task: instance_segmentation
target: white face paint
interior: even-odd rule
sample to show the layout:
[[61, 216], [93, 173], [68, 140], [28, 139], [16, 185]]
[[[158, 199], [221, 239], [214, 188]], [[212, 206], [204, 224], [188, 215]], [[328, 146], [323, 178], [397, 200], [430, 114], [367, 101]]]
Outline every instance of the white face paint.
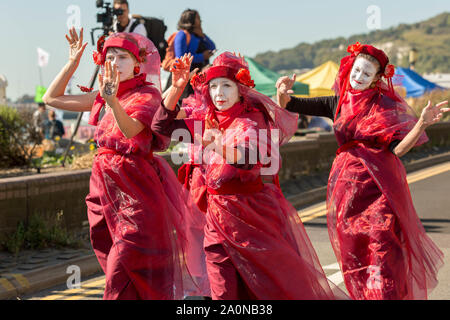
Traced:
[[240, 100], [239, 92], [237, 84], [233, 81], [227, 78], [218, 78], [212, 79], [209, 83], [209, 92], [214, 105], [220, 111], [226, 110], [232, 107], [236, 103]]
[[376, 76], [377, 70], [377, 66], [372, 62], [363, 57], [358, 57], [354, 63], [350, 76], [350, 84], [353, 89], [358, 90], [364, 90], [368, 88], [374, 80]]
[[136, 62], [133, 58], [131, 54], [126, 50], [118, 48], [108, 48], [106, 56], [106, 61], [111, 61], [112, 65], [117, 65], [117, 69], [120, 75], [120, 81], [128, 80], [134, 77], [134, 67], [136, 66]]

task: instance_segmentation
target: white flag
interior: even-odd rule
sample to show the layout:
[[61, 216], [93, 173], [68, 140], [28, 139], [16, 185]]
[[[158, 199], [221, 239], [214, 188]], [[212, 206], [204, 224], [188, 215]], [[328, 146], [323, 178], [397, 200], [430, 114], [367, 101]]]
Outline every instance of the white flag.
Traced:
[[38, 47], [37, 49], [38, 57], [38, 63], [39, 67], [44, 67], [48, 65], [49, 57], [49, 53], [42, 49]]

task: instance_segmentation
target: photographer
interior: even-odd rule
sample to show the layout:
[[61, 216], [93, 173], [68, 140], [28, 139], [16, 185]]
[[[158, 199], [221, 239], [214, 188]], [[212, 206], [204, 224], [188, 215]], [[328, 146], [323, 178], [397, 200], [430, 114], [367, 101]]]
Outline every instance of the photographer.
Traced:
[[123, 14], [117, 16], [113, 25], [114, 32], [132, 32], [140, 34], [147, 38], [147, 32], [144, 25], [140, 23], [137, 19], [133, 19], [129, 11], [129, 5], [127, 0], [114, 0], [113, 6], [115, 10], [120, 9], [123, 11]]

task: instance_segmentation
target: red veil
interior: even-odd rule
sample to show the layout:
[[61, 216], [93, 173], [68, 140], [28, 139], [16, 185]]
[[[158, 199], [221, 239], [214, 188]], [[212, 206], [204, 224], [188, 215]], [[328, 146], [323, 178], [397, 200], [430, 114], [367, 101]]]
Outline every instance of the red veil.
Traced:
[[[352, 54], [342, 59], [335, 86], [336, 94], [340, 96], [334, 128], [338, 143], [340, 147], [330, 173], [327, 198], [329, 235], [338, 260], [342, 269], [347, 288], [354, 299], [426, 299], [430, 290], [436, 286], [438, 269], [442, 266], [442, 253], [426, 234], [414, 208], [406, 178], [406, 173], [401, 161], [388, 148], [391, 142], [403, 139], [416, 123], [417, 119], [414, 113], [404, 100], [394, 91], [390, 82], [392, 71], [386, 72], [388, 60], [380, 58], [382, 51], [368, 45], [353, 45], [348, 48]], [[355, 91], [349, 87], [349, 73], [359, 52], [369, 53], [380, 61], [382, 74], [388, 79], [387, 84], [380, 80], [375, 87], [361, 91]], [[424, 144], [428, 139], [424, 132], [416, 145]]]
[[[259, 161], [255, 164], [240, 166], [227, 163], [216, 153], [207, 153], [206, 176], [205, 182], [208, 188], [208, 196], [207, 225], [205, 229], [205, 248], [213, 297], [230, 298], [227, 282], [238, 274], [244, 283], [249, 299], [335, 299], [346, 298], [345, 294], [328, 281], [296, 210], [284, 197], [276, 180], [278, 170], [272, 173], [274, 183], [262, 183], [264, 164]], [[278, 129], [279, 145], [286, 143], [296, 131], [298, 115], [289, 112], [279, 107], [268, 97], [263, 95], [252, 88], [252, 83], [245, 60], [230, 53], [226, 52], [215, 59], [212, 67], [193, 79], [193, 86], [197, 91], [196, 97], [185, 101], [198, 108], [198, 114], [218, 120], [220, 130], [224, 128], [223, 141], [227, 146], [244, 146], [250, 150], [257, 150], [258, 155], [264, 157], [259, 147], [265, 145], [276, 161], [280, 161], [278, 146], [272, 147], [270, 129]], [[226, 77], [232, 79], [237, 84], [242, 100], [223, 112], [216, 110], [211, 100], [207, 81], [215, 77]], [[231, 261], [233, 266], [231, 271], [225, 267], [226, 261]], [[267, 133], [256, 135], [260, 129], [265, 129]], [[227, 273], [226, 282], [219, 276]]]
[[[207, 278], [203, 246], [203, 229], [205, 222], [204, 216], [193, 203], [188, 193], [178, 181], [170, 165], [161, 157], [153, 154], [154, 150], [165, 150], [170, 142], [170, 138], [158, 135], [151, 131], [151, 124], [154, 114], [161, 104], [160, 82], [159, 77], [160, 61], [158, 52], [152, 42], [144, 37], [134, 33], [122, 33], [111, 36], [104, 44], [103, 53], [108, 46], [117, 46], [128, 50], [140, 59], [140, 69], [143, 73], [136, 75], [133, 79], [121, 82], [119, 86], [118, 98], [121, 106], [129, 116], [138, 120], [144, 125], [144, 129], [137, 135], [129, 139], [125, 137], [118, 127], [110, 107], [106, 109], [104, 117], [98, 122], [98, 115], [105, 102], [98, 96], [91, 113], [91, 123], [96, 125], [95, 139], [99, 147], [98, 155], [94, 159], [90, 184], [90, 193], [86, 199], [93, 248], [106, 275], [105, 299], [181, 299], [190, 295], [209, 295], [209, 283]], [[98, 54], [96, 62], [101, 62]]]

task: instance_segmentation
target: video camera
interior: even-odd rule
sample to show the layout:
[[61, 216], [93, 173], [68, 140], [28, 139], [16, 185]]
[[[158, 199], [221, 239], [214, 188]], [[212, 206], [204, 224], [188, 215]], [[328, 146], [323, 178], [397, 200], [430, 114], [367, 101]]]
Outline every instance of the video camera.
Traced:
[[103, 28], [105, 31], [105, 33], [112, 30], [113, 20], [114, 22], [114, 16], [118, 16], [123, 14], [123, 10], [121, 9], [114, 9], [110, 2], [105, 2], [102, 0], [96, 0], [96, 7], [104, 9], [106, 11], [99, 13], [97, 13], [97, 22], [103, 24]]

